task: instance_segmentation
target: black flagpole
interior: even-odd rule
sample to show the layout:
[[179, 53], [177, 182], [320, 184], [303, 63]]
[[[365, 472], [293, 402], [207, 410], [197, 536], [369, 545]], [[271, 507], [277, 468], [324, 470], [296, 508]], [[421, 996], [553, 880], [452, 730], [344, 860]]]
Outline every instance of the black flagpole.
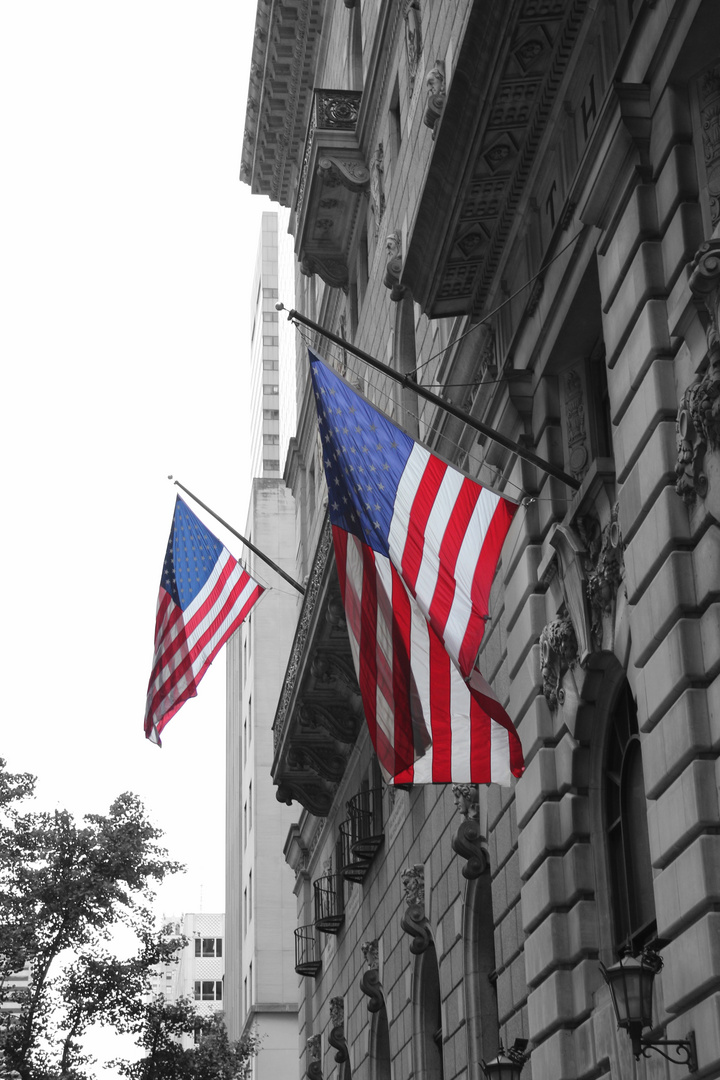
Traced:
[[[305, 325], [356, 356], [367, 364], [451, 414], [486, 437], [494, 441], [547, 474], [560, 480], [576, 492], [581, 486], [577, 479], [551, 463], [546, 461], [499, 432], [487, 426], [472, 416], [428, 390], [412, 376], [407, 374], [403, 375], [381, 361], [355, 346], [343, 338], [292, 309], [287, 312], [288, 321], [295, 320]], [[281, 302], [275, 305], [278, 311], [287, 310]]]
[[180, 482], [176, 480], [171, 475], [167, 478], [172, 480], [175, 485], [179, 487], [201, 506], [234, 535], [254, 553], [274, 570], [300, 593], [304, 596], [305, 592], [304, 587], [296, 581], [279, 566], [230, 525]]

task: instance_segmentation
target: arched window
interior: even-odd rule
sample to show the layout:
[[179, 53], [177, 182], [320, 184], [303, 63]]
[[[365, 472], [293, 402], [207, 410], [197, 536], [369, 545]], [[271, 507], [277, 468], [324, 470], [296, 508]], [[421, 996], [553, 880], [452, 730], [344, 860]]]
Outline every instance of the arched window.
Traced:
[[417, 958], [414, 977], [414, 1037], [413, 1042], [414, 1074], [417, 1080], [443, 1080], [443, 1038], [439, 968], [435, 947], [432, 943]]
[[386, 1007], [383, 999], [382, 1006], [372, 1014], [369, 1045], [370, 1055], [370, 1074], [371, 1080], [391, 1080], [390, 1051], [389, 1026]]
[[605, 785], [605, 818], [612, 899], [615, 950], [619, 953], [629, 948], [635, 953], [656, 937], [656, 921], [644, 778], [636, 708], [628, 683], [624, 681], [613, 710], [606, 754]]
[[481, 1080], [480, 1059], [490, 1060], [496, 1056], [499, 1043], [499, 1030], [496, 987], [494, 979], [495, 970], [494, 928], [490, 872], [486, 870], [479, 877], [469, 880], [465, 896], [463, 937], [464, 957], [464, 984], [465, 1012], [467, 1020], [468, 1060], [468, 1080]]

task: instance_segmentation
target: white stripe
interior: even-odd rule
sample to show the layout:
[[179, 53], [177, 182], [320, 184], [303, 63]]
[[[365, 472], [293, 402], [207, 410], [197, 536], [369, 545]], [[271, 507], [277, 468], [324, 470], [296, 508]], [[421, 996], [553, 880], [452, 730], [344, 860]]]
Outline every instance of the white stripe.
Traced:
[[411, 509], [431, 453], [415, 442], [399, 482], [388, 537], [389, 551], [390, 557], [396, 567], [400, 569], [408, 533]]
[[[429, 628], [426, 620], [417, 603], [409, 596], [412, 614], [411, 631], [411, 665], [417, 688], [419, 700], [427, 733], [431, 738], [432, 732], [430, 721], [431, 714], [430, 701], [430, 661]], [[424, 756], [415, 760], [413, 773], [414, 783], [431, 783], [433, 755], [431, 744]]]
[[376, 633], [377, 637], [377, 653], [382, 653], [390, 672], [390, 701], [386, 699], [379, 686], [379, 680], [376, 679], [376, 724], [383, 731], [391, 746], [395, 747], [395, 725], [393, 687], [394, 655], [392, 636], [392, 628], [383, 616], [379, 599], [382, 592], [386, 598], [385, 603], [392, 619], [392, 577], [390, 563], [386, 557], [376, 552], [375, 556], [377, 605]]
[[455, 664], [450, 661], [451, 675], [451, 730], [452, 734], [451, 755], [451, 779], [453, 783], [471, 783], [471, 761], [470, 757], [471, 743], [471, 696], [469, 690]]
[[493, 721], [491, 725], [491, 781], [503, 786], [509, 786], [511, 782], [510, 761], [509, 733], [503, 726]]
[[446, 530], [464, 480], [463, 476], [455, 470], [448, 467], [439, 488], [425, 528], [423, 554], [416, 582], [416, 596], [423, 611], [428, 616], [436, 589], [440, 563], [439, 553]]

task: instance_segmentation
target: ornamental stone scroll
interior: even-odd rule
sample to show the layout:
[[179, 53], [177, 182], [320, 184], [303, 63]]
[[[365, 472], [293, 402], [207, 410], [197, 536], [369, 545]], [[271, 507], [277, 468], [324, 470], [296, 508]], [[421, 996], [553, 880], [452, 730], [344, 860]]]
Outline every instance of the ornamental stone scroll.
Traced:
[[427, 949], [433, 941], [429, 922], [425, 910], [424, 864], [417, 864], [401, 872], [401, 879], [405, 897], [406, 909], [401, 921], [401, 928], [412, 937], [410, 951], [415, 955], [419, 955]]
[[366, 969], [360, 979], [360, 989], [368, 999], [367, 1010], [372, 1013], [378, 1012], [382, 1008], [384, 1001], [380, 977], [379, 940], [373, 939], [360, 943], [366, 965]]
[[456, 807], [462, 818], [461, 822], [451, 841], [453, 850], [467, 861], [461, 872], [466, 879], [471, 880], [479, 877], [488, 870], [489, 866], [486, 838], [480, 824], [479, 790], [477, 785], [467, 784], [452, 784], [452, 791]]
[[331, 1027], [328, 1037], [329, 1044], [336, 1050], [335, 1059], [336, 1063], [343, 1065], [350, 1059], [345, 1035], [344, 1012], [344, 999], [340, 995], [330, 999], [330, 1021]]
[[311, 1080], [323, 1080], [321, 1053], [321, 1036], [318, 1034], [308, 1038], [306, 1042], [307, 1068], [307, 1077]]

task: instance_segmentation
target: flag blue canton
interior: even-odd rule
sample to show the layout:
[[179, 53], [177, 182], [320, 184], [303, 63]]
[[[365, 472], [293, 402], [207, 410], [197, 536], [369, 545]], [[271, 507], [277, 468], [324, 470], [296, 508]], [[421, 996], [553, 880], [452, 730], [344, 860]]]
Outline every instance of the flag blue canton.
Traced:
[[200, 521], [183, 500], [178, 497], [172, 527], [162, 571], [161, 585], [184, 612], [206, 583], [223, 550], [223, 545]]
[[349, 387], [345, 381], [335, 374], [310, 350], [312, 380], [318, 410], [319, 426], [328, 491], [330, 521], [335, 525], [353, 534], [377, 552], [389, 555], [388, 539], [398, 485], [414, 445], [410, 437]]

